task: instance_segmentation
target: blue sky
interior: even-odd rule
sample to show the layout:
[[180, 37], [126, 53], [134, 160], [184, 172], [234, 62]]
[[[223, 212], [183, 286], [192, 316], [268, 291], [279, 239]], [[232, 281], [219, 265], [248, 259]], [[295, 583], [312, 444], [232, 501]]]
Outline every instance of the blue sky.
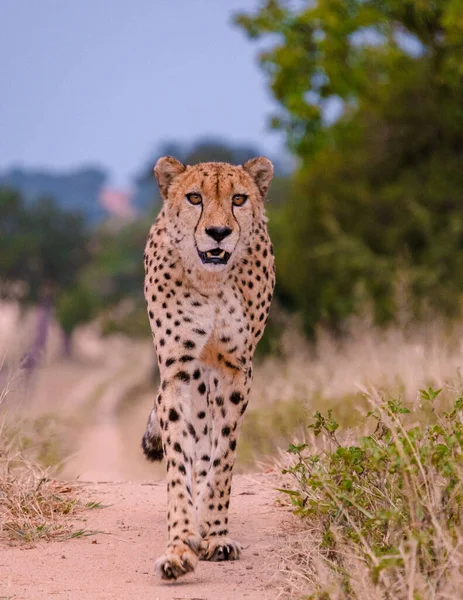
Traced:
[[176, 140], [188, 143], [205, 136], [223, 137], [238, 142], [254, 142], [266, 153], [276, 155], [282, 147], [282, 137], [268, 129], [268, 116], [276, 108], [257, 62], [258, 47], [231, 23], [232, 13], [242, 10], [255, 11], [260, 0], [0, 0], [0, 82], [0, 171], [16, 165], [65, 169], [83, 164], [96, 163], [109, 169], [114, 185], [127, 185], [132, 177], [155, 153], [157, 147], [164, 141]]

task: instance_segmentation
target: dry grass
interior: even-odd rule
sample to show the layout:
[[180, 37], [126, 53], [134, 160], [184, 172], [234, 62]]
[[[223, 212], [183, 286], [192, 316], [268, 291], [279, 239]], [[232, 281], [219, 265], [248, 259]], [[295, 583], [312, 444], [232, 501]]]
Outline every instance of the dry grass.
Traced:
[[68, 517], [77, 513], [82, 507], [77, 497], [76, 491], [73, 487], [50, 478], [49, 474], [40, 469], [20, 456], [12, 457], [5, 457], [2, 450], [0, 458], [0, 539], [17, 540], [28, 542], [46, 539], [64, 538], [72, 534], [72, 527]]
[[408, 323], [383, 329], [374, 326], [366, 319], [351, 319], [346, 337], [339, 339], [324, 330], [318, 332], [316, 346], [310, 346], [299, 333], [297, 323], [287, 323], [281, 343], [282, 358], [269, 358], [255, 368], [252, 405], [259, 407], [282, 401], [299, 401], [311, 411], [328, 408], [336, 408], [339, 419], [349, 425], [352, 418], [358, 418], [358, 414], [352, 415], [352, 408], [368, 407], [363, 390], [371, 388], [387, 391], [408, 401], [416, 400], [418, 390], [429, 385], [439, 388], [449, 385], [463, 387], [460, 374], [463, 362], [463, 322], [449, 324], [436, 318], [425, 324]]
[[459, 373], [463, 364], [463, 323], [455, 323], [451, 326], [437, 319], [424, 324], [414, 325], [409, 322], [384, 329], [374, 327], [368, 319], [351, 319], [348, 335], [339, 339], [323, 330], [319, 330], [317, 343], [311, 346], [300, 334], [296, 322], [289, 320], [285, 324], [278, 357], [268, 357], [255, 365], [251, 401], [244, 420], [238, 451], [238, 471], [251, 468], [264, 457], [277, 456], [280, 448], [285, 449], [292, 440], [302, 438], [314, 412], [332, 409], [343, 428], [351, 429], [354, 437], [364, 426], [363, 416], [371, 409], [368, 399], [369, 390], [378, 390], [411, 403], [420, 402], [418, 390], [425, 387], [444, 388], [439, 400], [443, 407], [453, 394], [463, 392], [463, 379]]
[[[404, 565], [403, 573], [398, 582], [395, 576], [383, 576], [382, 585], [375, 584], [371, 576], [371, 570], [365, 561], [352, 545], [339, 543], [335, 554], [329, 558], [321, 540], [321, 531], [312, 527], [292, 536], [281, 555], [281, 571], [286, 583], [280, 590], [280, 597], [295, 600], [457, 600], [462, 597], [463, 576], [461, 569], [463, 554], [461, 547], [463, 541], [461, 537], [452, 546], [454, 551], [436, 572], [434, 582], [427, 581], [418, 571], [416, 547], [404, 545], [401, 549]], [[348, 574], [349, 586], [345, 585]], [[442, 545], [437, 550], [442, 551]]]
[[[76, 486], [55, 480], [51, 474], [57, 469], [40, 467], [40, 459], [50, 462], [55, 455], [50, 453], [50, 442], [43, 438], [43, 426], [37, 427], [37, 422], [28, 423], [22, 418], [20, 427], [16, 412], [15, 427], [11, 427], [4, 410], [1, 417], [0, 432], [0, 540], [9, 542], [20, 541], [30, 543], [40, 540], [61, 539], [88, 534], [85, 529], [74, 530], [75, 520], [70, 518], [76, 516], [86, 508], [79, 498]], [[4, 388], [0, 390], [0, 411], [3, 407], [12, 387], [13, 379], [8, 379]], [[31, 436], [31, 432], [39, 437], [34, 440]]]

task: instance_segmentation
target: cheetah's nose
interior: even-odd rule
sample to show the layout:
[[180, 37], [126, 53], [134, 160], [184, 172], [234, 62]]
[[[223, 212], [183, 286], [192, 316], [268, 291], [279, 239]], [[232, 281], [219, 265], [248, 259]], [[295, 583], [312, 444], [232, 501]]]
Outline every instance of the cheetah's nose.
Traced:
[[209, 227], [205, 229], [205, 230], [207, 234], [208, 235], [213, 238], [216, 242], [220, 242], [226, 237], [230, 235], [232, 231], [231, 228], [227, 227]]

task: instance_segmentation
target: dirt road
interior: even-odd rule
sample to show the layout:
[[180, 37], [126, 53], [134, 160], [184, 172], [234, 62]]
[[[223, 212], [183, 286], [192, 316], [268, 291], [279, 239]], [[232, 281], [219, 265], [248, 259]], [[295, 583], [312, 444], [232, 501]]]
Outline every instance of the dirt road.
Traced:
[[57, 542], [42, 542], [33, 548], [0, 546], [0, 599], [23, 600], [179, 600], [232, 600], [244, 598], [255, 600], [272, 600], [285, 597], [279, 593], [278, 572], [279, 550], [284, 543], [284, 532], [291, 517], [289, 512], [275, 504], [277, 479], [271, 474], [235, 476], [230, 513], [230, 528], [232, 536], [246, 547], [240, 561], [218, 563], [200, 562], [197, 571], [173, 584], [160, 583], [153, 575], [153, 561], [163, 553], [166, 534], [166, 494], [164, 482], [146, 483], [82, 483], [82, 495], [84, 499], [103, 503], [107, 508], [90, 510], [84, 514], [85, 522], [76, 522], [76, 529], [83, 528], [102, 532], [91, 536]]

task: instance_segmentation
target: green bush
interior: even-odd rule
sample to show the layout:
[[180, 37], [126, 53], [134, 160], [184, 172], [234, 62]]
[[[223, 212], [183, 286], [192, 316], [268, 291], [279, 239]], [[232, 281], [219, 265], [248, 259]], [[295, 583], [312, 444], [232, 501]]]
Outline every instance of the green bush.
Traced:
[[[290, 445], [289, 451], [295, 459], [293, 464], [282, 472], [294, 479], [292, 488], [282, 490], [289, 498], [299, 516], [316, 534], [320, 556], [337, 582], [337, 589], [328, 591], [320, 582], [309, 589], [306, 598], [339, 598], [354, 599], [371, 597], [359, 590], [357, 573], [352, 564], [363, 564], [371, 586], [378, 598], [406, 598], [421, 599], [457, 596], [446, 595], [455, 583], [455, 572], [460, 574], [461, 560], [463, 501], [463, 396], [458, 397], [448, 412], [439, 411], [435, 401], [441, 390], [421, 390], [422, 408], [409, 408], [397, 399], [386, 398], [368, 415], [376, 421], [375, 431], [352, 445], [339, 440], [337, 423], [330, 412], [325, 416], [317, 412], [311, 428], [315, 437], [326, 436], [329, 447], [328, 451], [310, 450], [308, 443]], [[310, 561], [306, 565], [306, 570], [311, 570]]]

